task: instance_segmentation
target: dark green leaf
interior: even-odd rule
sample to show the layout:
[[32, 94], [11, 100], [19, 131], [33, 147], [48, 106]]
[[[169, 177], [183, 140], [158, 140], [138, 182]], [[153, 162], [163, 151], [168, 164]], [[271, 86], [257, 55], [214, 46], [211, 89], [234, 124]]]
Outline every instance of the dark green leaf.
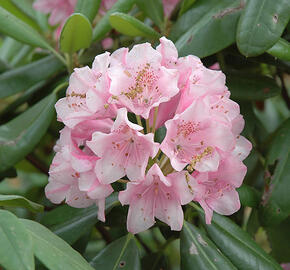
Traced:
[[0, 75], [0, 98], [6, 97], [22, 91], [27, 90], [34, 85], [39, 82], [46, 79], [50, 78], [63, 68], [62, 63], [58, 59], [53, 56], [49, 56], [39, 60], [26, 65], [6, 72]]
[[181, 257], [181, 269], [186, 270], [190, 270], [194, 268], [199, 269], [215, 270], [222, 269], [220, 270], [233, 269], [237, 269], [218, 249], [212, 241], [208, 239], [204, 233], [194, 226], [189, 223], [185, 221], [181, 233], [180, 241]]
[[90, 21], [91, 22], [93, 21], [95, 17], [98, 12], [101, 1], [102, 0], [78, 0], [77, 4], [75, 8], [75, 13], [80, 13], [86, 16]]
[[276, 44], [268, 50], [266, 51], [273, 56], [278, 58], [282, 60], [289, 61], [290, 61], [290, 44], [287, 40], [280, 38]]
[[171, 36], [173, 40], [177, 40], [175, 44], [181, 56], [192, 54], [196, 55], [201, 58], [215, 53], [235, 42], [235, 36], [236, 26], [243, 6], [239, 0], [231, 1], [233, 0], [225, 0], [219, 1], [212, 0], [208, 1], [198, 1], [191, 10], [187, 11], [176, 23], [172, 30]]
[[0, 47], [0, 58], [8, 63], [11, 61], [17, 52], [22, 48], [23, 44], [9, 37], [6, 37]]
[[155, 133], [155, 141], [161, 143], [165, 137], [166, 135], [166, 133], [167, 131], [165, 126], [161, 126], [163, 127], [158, 128]]
[[112, 29], [110, 24], [109, 19], [110, 15], [115, 12], [122, 12], [126, 13], [127, 12], [131, 9], [135, 2], [135, 0], [118, 0], [113, 6], [102, 18], [97, 24], [93, 30], [93, 41], [99, 41], [104, 38], [107, 33]]
[[121, 33], [130, 36], [141, 36], [154, 39], [157, 39], [161, 37], [161, 35], [150, 27], [146, 25], [142, 22], [135, 18], [129, 15], [123, 13], [117, 12], [111, 14], [109, 19], [111, 26]]
[[92, 27], [90, 21], [83, 15], [79, 13], [74, 13], [67, 19], [65, 24], [63, 27], [60, 38], [60, 48], [62, 52], [65, 52], [71, 54], [79, 50], [80, 49], [88, 48], [90, 46], [92, 39]]
[[116, 240], [110, 244], [99, 253], [90, 263], [96, 270], [115, 270], [119, 269], [126, 270], [137, 270], [141, 269], [139, 256], [138, 252], [138, 248], [134, 239], [133, 235], [129, 233], [128, 235]]
[[246, 56], [255, 56], [261, 54], [273, 46], [277, 42], [288, 22], [290, 17], [290, 4], [289, 0], [263, 0], [259, 1], [255, 0], [248, 0], [244, 11], [239, 21], [237, 31], [237, 44], [240, 52]]
[[0, 181], [6, 178], [12, 178], [17, 177], [17, 173], [15, 169], [16, 168], [11, 167], [13, 168], [7, 169], [7, 170], [0, 173]]
[[140, 0], [136, 0], [136, 2], [139, 8], [150, 18], [151, 18], [154, 23], [162, 29], [163, 25], [163, 22], [164, 18], [162, 1], [160, 0], [145, 0], [147, 1]]
[[290, 229], [290, 217], [288, 217], [288, 218], [278, 225], [264, 228], [266, 229], [268, 239], [270, 243], [271, 250], [271, 254], [277, 261], [281, 263], [284, 262], [288, 262], [290, 257], [289, 241]]
[[[243, 230], [237, 225], [228, 218], [221, 216], [215, 213], [212, 220], [211, 225], [204, 225], [210, 237], [215, 243], [218, 247], [232, 262], [238, 269], [243, 270], [256, 269], [265, 270], [282, 269], [278, 263], [270, 256]], [[199, 213], [204, 224], [204, 218], [205, 218], [203, 213]]]
[[51, 94], [8, 123], [0, 126], [0, 172], [5, 170], [9, 168], [22, 159], [34, 148], [45, 133], [54, 114], [54, 106], [56, 99], [55, 94]]
[[[82, 209], [73, 208], [67, 205], [62, 205], [53, 210], [49, 212], [43, 217], [42, 222], [45, 226], [49, 227], [52, 231], [60, 237], [67, 241], [68, 243], [72, 244], [90, 229], [92, 225], [96, 224], [98, 221], [97, 217], [98, 213], [98, 207], [94, 205], [90, 207]], [[106, 199], [106, 213], [108, 213], [114, 206], [118, 204], [117, 194], [113, 194]]]
[[24, 224], [32, 239], [35, 256], [48, 268], [52, 270], [62, 270], [66, 269], [73, 270], [92, 270], [92, 268], [81, 255], [77, 252], [64, 241], [42, 225], [36, 222], [29, 220], [21, 219], [22, 224]]
[[43, 48], [52, 49], [50, 45], [48, 44], [38, 32], [10, 13], [6, 10], [1, 7], [0, 8], [0, 31], [8, 36], [12, 37], [17, 40], [24, 43], [34, 46]]
[[274, 165], [277, 161], [274, 172], [273, 176], [271, 178], [270, 186], [264, 191], [263, 200], [263, 206], [260, 210], [260, 218], [262, 223], [266, 225], [272, 225], [280, 223], [284, 219], [290, 214], [290, 184], [289, 180], [290, 170], [290, 147], [289, 149], [290, 141], [290, 118], [288, 118], [280, 127], [276, 133], [270, 147], [267, 157], [266, 161], [267, 165]]
[[23, 225], [16, 216], [9, 212], [8, 211], [0, 210], [0, 264], [8, 270], [34, 270], [34, 265], [33, 250], [31, 238]]
[[186, 11], [190, 9], [196, 1], [197, 0], [183, 0], [182, 4], [181, 5], [180, 11], [179, 12], [179, 16], [183, 15]]
[[281, 90], [274, 80], [268, 77], [257, 75], [237, 73], [228, 73], [227, 76], [227, 85], [231, 93], [231, 97], [235, 99], [244, 100], [263, 100], [280, 94]]
[[252, 187], [245, 184], [244, 184], [239, 188], [237, 189], [240, 199], [242, 205], [245, 206], [254, 207], [258, 207], [261, 199], [261, 195], [259, 191]]
[[32, 211], [33, 212], [42, 212], [43, 210], [43, 206], [39, 204], [33, 202], [29, 200], [24, 197], [17, 195], [1, 195], [0, 193], [0, 206], [6, 206], [21, 207], [26, 208]]

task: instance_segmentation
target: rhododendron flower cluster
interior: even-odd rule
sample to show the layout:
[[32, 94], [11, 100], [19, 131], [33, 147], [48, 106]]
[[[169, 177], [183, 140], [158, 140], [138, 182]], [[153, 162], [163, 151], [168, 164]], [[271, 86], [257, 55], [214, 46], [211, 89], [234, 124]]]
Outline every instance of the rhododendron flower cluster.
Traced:
[[[154, 224], [156, 218], [168, 224], [172, 230], [181, 230], [183, 223], [183, 213], [182, 206], [192, 201], [198, 201], [205, 211], [206, 223], [210, 223], [213, 211], [225, 215], [234, 214], [241, 206], [236, 188], [241, 185], [247, 169], [242, 162], [251, 150], [251, 144], [240, 134], [244, 126], [244, 121], [239, 109], [239, 105], [230, 99], [230, 93], [225, 84], [225, 75], [220, 71], [207, 69], [196, 56], [179, 57], [174, 44], [163, 36], [160, 40], [160, 45], [154, 50], [149, 43], [135, 45], [130, 51], [126, 48], [121, 48], [111, 54], [106, 52], [96, 57], [91, 68], [87, 67], [75, 68], [70, 78], [66, 96], [58, 101], [56, 105], [57, 117], [65, 126], [55, 147], [56, 154], [50, 169], [49, 183], [46, 187], [46, 196], [54, 203], [65, 202], [74, 207], [87, 207], [95, 203], [99, 206], [99, 219], [105, 221], [105, 199], [113, 192], [112, 183], [117, 182], [126, 183], [126, 188], [119, 192], [119, 199], [122, 205], [129, 205], [127, 224], [128, 231], [136, 233], [146, 230]], [[157, 141], [156, 129], [166, 129], [165, 139]]]

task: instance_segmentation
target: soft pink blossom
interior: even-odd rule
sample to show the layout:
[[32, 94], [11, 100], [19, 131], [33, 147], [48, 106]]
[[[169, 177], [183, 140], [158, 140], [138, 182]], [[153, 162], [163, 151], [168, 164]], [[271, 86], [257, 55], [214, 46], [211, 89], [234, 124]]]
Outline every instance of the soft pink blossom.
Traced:
[[175, 8], [177, 4], [180, 0], [163, 0], [163, 4], [164, 14], [166, 17], [170, 17], [171, 14]]
[[71, 15], [74, 11], [75, 6], [77, 2], [77, 0], [36, 0], [33, 5], [34, 8], [39, 11], [46, 14], [50, 14], [49, 20], [49, 24], [51, 25], [62, 24], [66, 21], [67, 17]]
[[134, 179], [139, 181], [127, 183], [127, 190], [119, 192], [119, 199], [122, 204], [130, 204], [127, 220], [127, 227], [128, 231], [135, 234], [150, 228], [155, 222], [155, 217], [169, 225], [172, 230], [181, 230], [183, 223], [183, 212], [181, 206], [191, 201], [193, 197], [193, 193], [190, 192], [186, 179], [189, 175], [185, 172], [174, 173], [165, 177], [157, 164], [154, 164], [147, 173], [144, 180]]
[[100, 132], [95, 132], [93, 135], [92, 140], [87, 142], [87, 144], [94, 153], [100, 158], [96, 163], [95, 171], [98, 178], [102, 183], [108, 184], [117, 180], [126, 175], [130, 180], [141, 179], [145, 177], [145, 171], [149, 157], [154, 157], [157, 153], [159, 148], [159, 144], [154, 142], [152, 133], [144, 135], [138, 131], [144, 129], [140, 126], [132, 123], [128, 120], [127, 111], [124, 107], [118, 110], [117, 117], [112, 128], [111, 133], [107, 134]]
[[180, 171], [188, 164], [189, 164], [195, 169], [201, 172], [212, 171], [216, 171], [219, 165], [220, 157], [219, 151], [231, 151], [234, 147], [235, 140], [230, 128], [223, 124], [216, 121], [212, 118], [210, 110], [202, 100], [195, 100], [190, 107], [181, 114], [175, 116], [172, 120], [168, 120], [165, 124], [167, 129], [167, 133], [165, 138], [161, 145], [161, 149], [170, 159], [172, 165], [175, 170]]
[[235, 189], [241, 185], [247, 170], [246, 166], [237, 158], [233, 156], [229, 155], [224, 159], [220, 162], [220, 166], [216, 172], [207, 172], [203, 173], [195, 172], [193, 174], [194, 180], [191, 179], [189, 182], [195, 192], [194, 200], [199, 202], [205, 212], [206, 223], [210, 225], [213, 212], [214, 211], [220, 214], [225, 215], [230, 215], [234, 213], [239, 210], [240, 206], [239, 195]]
[[124, 106], [128, 108], [128, 110], [147, 119], [152, 108], [157, 107], [160, 103], [169, 101], [171, 97], [175, 96], [179, 91], [177, 86], [178, 76], [177, 70], [169, 69], [162, 65], [162, 56], [157, 50], [153, 49], [149, 43], [145, 43], [143, 44], [135, 45], [129, 53], [127, 49], [121, 48], [112, 54], [113, 59], [111, 63], [112, 66], [109, 70], [109, 76], [111, 80], [110, 92], [113, 96], [113, 98], [120, 106]]
[[113, 47], [113, 43], [114, 43], [113, 39], [109, 37], [108, 37], [104, 39], [103, 39], [101, 43], [104, 50], [108, 50], [112, 48]]
[[91, 119], [113, 117], [116, 115], [116, 110], [115, 105], [109, 103], [109, 99], [110, 95], [109, 90], [110, 82], [107, 74], [110, 58], [109, 53], [106, 52], [96, 57], [91, 70], [88, 66], [81, 68], [75, 68], [70, 78], [69, 85], [65, 98], [60, 99], [55, 105], [57, 113], [58, 120], [62, 122], [69, 127], [72, 128], [79, 123], [86, 120]]

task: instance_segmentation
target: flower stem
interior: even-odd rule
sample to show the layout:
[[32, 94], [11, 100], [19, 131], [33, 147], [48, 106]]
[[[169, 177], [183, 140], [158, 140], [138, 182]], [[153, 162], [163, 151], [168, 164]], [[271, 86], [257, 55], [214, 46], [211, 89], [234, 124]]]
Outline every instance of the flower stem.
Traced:
[[129, 182], [129, 180], [120, 179], [116, 181], [120, 183], [125, 183], [125, 184]]
[[[138, 125], [141, 125], [139, 126], [143, 127], [142, 122], [140, 116], [141, 115], [136, 115], [135, 114]], [[145, 131], [141, 130], [142, 133], [145, 133], [143, 132]]]
[[149, 119], [150, 118], [146, 119], [146, 132], [147, 134], [150, 133], [150, 128]]
[[155, 132], [156, 124], [158, 113], [158, 111], [159, 107], [155, 107], [154, 114], [153, 122], [152, 131], [153, 135]]
[[68, 86], [68, 82], [63, 82], [63, 83], [59, 85], [54, 89], [53, 93], [56, 94], [61, 90], [66, 87]]

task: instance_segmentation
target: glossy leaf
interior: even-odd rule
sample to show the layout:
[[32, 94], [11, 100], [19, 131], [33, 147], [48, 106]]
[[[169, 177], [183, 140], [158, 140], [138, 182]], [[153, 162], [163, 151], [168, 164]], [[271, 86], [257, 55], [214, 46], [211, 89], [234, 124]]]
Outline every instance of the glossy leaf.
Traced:
[[161, 28], [163, 27], [163, 22], [164, 18], [162, 1], [160, 0], [145, 0], [147, 1], [140, 0], [136, 0], [136, 2], [139, 8], [150, 18], [151, 18], [154, 23]]
[[16, 195], [1, 195], [0, 193], [0, 206], [6, 206], [21, 207], [26, 208], [32, 211], [33, 212], [42, 212], [44, 207], [41, 205], [33, 202], [29, 200], [24, 197]]
[[231, 98], [242, 100], [263, 100], [280, 94], [281, 90], [277, 84], [276, 84], [275, 80], [265, 76], [237, 73], [226, 74], [228, 75], [226, 79], [228, 88], [231, 92]]
[[75, 270], [92, 270], [92, 268], [82, 256], [64, 241], [42, 225], [36, 222], [29, 220], [25, 219], [21, 219], [22, 224], [23, 224], [30, 235], [32, 239], [34, 252], [35, 256], [49, 269], [54, 270], [62, 270], [66, 269]]
[[[46, 214], [41, 221], [45, 225], [57, 235], [71, 244], [77, 240], [90, 229], [92, 225], [96, 224], [98, 221], [97, 217], [98, 213], [98, 207], [94, 205], [90, 207], [81, 209], [74, 208], [67, 205], [62, 205], [51, 211]], [[117, 194], [113, 194], [106, 199], [106, 213], [108, 213], [114, 206], [118, 204], [118, 199]]]
[[269, 187], [265, 189], [264, 194], [263, 206], [260, 210], [260, 218], [262, 223], [266, 225], [272, 225], [280, 223], [284, 219], [290, 214], [290, 199], [289, 195], [290, 189], [289, 179], [290, 171], [290, 147], [289, 149], [290, 141], [290, 118], [287, 119], [280, 127], [275, 134], [268, 153], [266, 162], [268, 166], [276, 164], [275, 165], [274, 173], [271, 177], [271, 181]]
[[45, 133], [54, 114], [54, 105], [56, 101], [56, 97], [55, 94], [51, 94], [8, 123], [0, 126], [0, 171], [4, 171], [6, 170], [22, 159], [34, 148]]
[[32, 241], [30, 236], [27, 232], [26, 229], [20, 221], [16, 216], [9, 212], [4, 210], [0, 210], [0, 265], [4, 267], [8, 270], [34, 270], [34, 263]]
[[38, 32], [28, 25], [10, 13], [5, 9], [1, 7], [0, 8], [0, 32], [1, 32], [8, 36], [12, 37], [17, 40], [24, 43], [34, 46], [44, 48], [51, 49], [50, 45], [48, 44]]
[[110, 24], [109, 19], [110, 15], [115, 12], [122, 12], [126, 13], [127, 12], [131, 9], [135, 2], [135, 0], [118, 0], [113, 6], [102, 18], [97, 24], [93, 30], [93, 41], [98, 41], [102, 40], [105, 36], [112, 28]]
[[261, 195], [259, 191], [252, 187], [245, 184], [242, 185], [242, 186], [237, 189], [241, 203], [244, 206], [254, 207], [258, 207], [261, 200]]
[[53, 56], [48, 56], [44, 58], [26, 65], [6, 72], [0, 75], [0, 98], [6, 97], [22, 91], [27, 90], [34, 85], [39, 82], [49, 78], [56, 74], [63, 68], [62, 64], [58, 59]]
[[83, 15], [79, 13], [74, 13], [67, 19], [65, 24], [63, 27], [60, 38], [60, 48], [62, 52], [65, 52], [71, 54], [74, 52], [79, 51], [77, 50], [87, 48], [90, 46], [92, 38], [92, 28], [91, 24], [87, 18]]
[[248, 0], [245, 9], [240, 18], [237, 30], [237, 44], [240, 52], [246, 56], [255, 56], [261, 54], [273, 46], [277, 42], [288, 22], [290, 17], [290, 4], [289, 0], [278, 0], [274, 1], [270, 0], [263, 0], [259, 1], [253, 0]]
[[11, 0], [14, 4], [26, 14], [32, 18], [35, 18], [36, 14], [36, 12], [34, 8], [33, 9], [32, 4], [30, 0], [20, 0], [22, 1], [16, 0]]
[[[256, 269], [267, 270], [272, 270], [276, 269], [282, 270], [279, 264], [260, 247], [248, 234], [232, 221], [228, 218], [214, 213], [211, 225], [204, 225], [206, 230], [210, 237], [222, 252], [226, 256], [230, 259], [233, 264], [240, 270]], [[201, 219], [204, 224], [205, 217], [203, 213], [200, 213]]]
[[101, 1], [102, 0], [78, 0], [75, 9], [75, 13], [80, 13], [84, 15], [92, 22], [96, 16], [96, 15], [98, 12]]
[[150, 27], [146, 25], [142, 22], [135, 18], [129, 15], [122, 13], [118, 12], [114, 12], [116, 13], [111, 14], [109, 19], [111, 26], [121, 33], [130, 36], [141, 36], [154, 39], [157, 39], [161, 37], [161, 35]]
[[126, 270], [141, 270], [139, 255], [138, 254], [138, 248], [134, 239], [133, 235], [129, 233], [128, 235], [116, 240], [103, 249], [90, 263], [96, 270], [115, 270], [119, 269]]
[[276, 44], [268, 50], [266, 51], [273, 56], [278, 58], [282, 60], [289, 61], [290, 61], [290, 44], [287, 40], [280, 38]]
[[186, 270], [190, 270], [194, 268], [199, 269], [215, 270], [222, 269], [220, 270], [233, 269], [237, 269], [218, 249], [212, 241], [208, 239], [205, 233], [189, 223], [184, 220], [183, 228], [181, 232], [180, 240], [181, 258], [181, 269]]
[[201, 58], [215, 53], [234, 43], [235, 39], [235, 33], [238, 20], [243, 6], [239, 0], [231, 1], [233, 0], [225, 0], [219, 1], [212, 0], [208, 1], [199, 1], [188, 11], [182, 16], [179, 19], [172, 30], [171, 37], [174, 40], [180, 56], [184, 56], [189, 54], [193, 54]]

